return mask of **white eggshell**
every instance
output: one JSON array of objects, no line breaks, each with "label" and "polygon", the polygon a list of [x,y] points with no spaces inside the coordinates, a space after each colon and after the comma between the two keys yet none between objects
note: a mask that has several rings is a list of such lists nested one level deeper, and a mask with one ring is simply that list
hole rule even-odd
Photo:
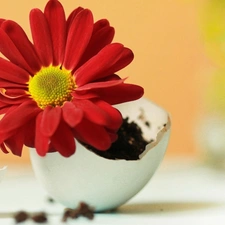
[{"label": "white eggshell", "polygon": [[[145,98],[115,106],[120,110],[124,117],[129,116],[130,121],[134,120],[142,129],[144,133],[144,137],[148,140],[155,140],[147,145],[144,153],[140,156],[140,160],[131,161],[121,160],[112,160],[103,158],[91,152],[77,142],[77,149],[75,154],[68,158],[64,158],[58,153],[48,153],[45,158],[38,156],[34,148],[30,150],[31,161],[36,175],[50,196],[68,207],[74,208],[82,201],[87,203],[97,211],[102,211],[115,208],[123,204],[140,191],[154,174],[162,159],[166,150],[170,134],[170,122],[168,113]],[[151,126],[146,126],[147,120]]]}]

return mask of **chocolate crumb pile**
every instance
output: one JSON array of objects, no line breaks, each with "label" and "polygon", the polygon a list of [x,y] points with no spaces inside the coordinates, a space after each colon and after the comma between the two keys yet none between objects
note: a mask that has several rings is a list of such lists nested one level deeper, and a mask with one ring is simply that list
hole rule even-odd
[{"label": "chocolate crumb pile", "polygon": [[37,213],[33,215],[30,214],[24,211],[21,211],[17,212],[14,216],[14,218],[16,223],[20,223],[25,221],[29,219],[30,219],[37,223],[46,223],[47,221],[47,217],[45,213],[43,212]]},{"label": "chocolate crumb pile", "polygon": [[[62,222],[67,222],[67,221],[69,218],[74,219],[76,219],[80,217],[81,216],[85,217],[90,220],[93,220],[94,216],[94,209],[92,208],[87,204],[83,202],[81,202],[77,208],[73,209],[67,208],[69,209],[65,209],[64,214],[63,212]],[[20,211],[14,214],[14,219],[16,223],[21,223],[26,221],[29,219],[36,223],[44,223],[48,222],[47,215],[45,212],[33,213],[29,213],[24,211]]]},{"label": "chocolate crumb pile", "polygon": [[20,223],[26,221],[29,217],[28,213],[27,213],[24,211],[21,211],[17,212],[14,216],[14,218],[16,223]]},{"label": "chocolate crumb pile", "polygon": [[141,128],[134,122],[130,122],[129,123],[128,118],[125,118],[122,125],[118,131],[118,137],[117,141],[115,141],[107,151],[100,151],[89,145],[85,144],[83,145],[86,147],[90,150],[101,156],[105,158],[112,159],[117,159],[134,160],[138,160],[140,155],[145,149],[145,147],[148,143],[143,137]]},{"label": "chocolate crumb pile", "polygon": [[41,213],[36,214],[31,217],[32,220],[37,223],[43,223],[47,222],[47,217],[45,212],[41,212]]},{"label": "chocolate crumb pile", "polygon": [[79,208],[73,209],[65,209],[64,214],[62,220],[64,222],[66,222],[68,218],[76,219],[81,216],[88,218],[90,220],[92,220],[94,217],[94,213],[93,209],[86,204],[87,203],[81,202],[79,206],[77,207]]}]

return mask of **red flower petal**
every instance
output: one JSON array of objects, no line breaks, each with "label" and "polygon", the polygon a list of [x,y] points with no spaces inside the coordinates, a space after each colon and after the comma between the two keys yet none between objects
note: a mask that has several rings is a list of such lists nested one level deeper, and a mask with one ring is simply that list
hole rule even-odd
[{"label": "red flower petal", "polygon": [[83,117],[83,111],[80,109],[76,107],[75,106],[72,102],[68,102],[64,103],[64,104],[62,108],[63,116],[63,117],[65,121],[70,127],[74,127],[79,123],[80,123]]},{"label": "red flower petal", "polygon": [[75,99],[84,100],[85,98],[85,100],[89,99],[98,98],[98,94],[97,93],[93,93],[86,91],[80,91],[78,92],[74,91],[73,90],[72,95]]},{"label": "red flower petal", "polygon": [[3,89],[10,88],[23,89],[24,91],[27,90],[27,85],[25,84],[19,84],[8,81],[0,78],[0,87],[5,88]]},{"label": "red flower petal", "polygon": [[109,87],[106,89],[98,89],[94,90],[94,93],[97,94],[100,99],[107,102],[112,105],[130,101],[136,100],[143,96],[144,92],[144,89],[138,85],[128,84],[123,83],[116,86]]},{"label": "red flower petal", "polygon": [[[89,91],[84,90],[84,91],[79,90],[78,92],[74,91],[72,92],[72,96],[76,99],[90,99],[99,98],[99,94],[97,93],[98,91],[97,92],[98,88],[97,90]],[[108,76],[103,79],[102,79],[97,80],[101,82],[104,81],[121,80],[121,79],[118,75],[113,74],[113,75]]]},{"label": "red flower petal", "polygon": [[104,127],[97,125],[89,121],[84,119],[83,121],[82,119],[82,123],[78,124],[75,129],[74,132],[75,138],[76,136],[78,140],[81,140],[90,145],[94,147],[99,150],[107,150],[111,145],[111,139]]},{"label": "red flower petal", "polygon": [[5,146],[5,144],[3,142],[0,146],[0,149],[4,152],[2,153],[8,154],[9,152]]},{"label": "red flower petal", "polygon": [[42,128],[41,125],[43,114],[43,110],[41,113],[40,112],[36,118],[36,124],[35,141],[35,146],[37,153],[41,156],[45,156],[48,151],[49,147],[49,141],[50,143],[49,137],[45,136],[42,132]]},{"label": "red flower petal", "polygon": [[6,140],[5,141],[6,146],[11,150],[14,155],[20,156],[22,155],[22,151],[24,142],[24,135],[23,131],[19,130],[18,129],[14,135],[10,137]]},{"label": "red flower petal", "polygon": [[43,13],[38,9],[32,9],[30,13],[30,24],[34,45],[37,53],[42,62],[43,66],[49,66],[53,61],[53,53],[51,36],[48,24],[46,19]]},{"label": "red flower petal", "polygon": [[64,56],[64,53],[66,41],[66,22],[65,15],[63,7],[59,1],[54,0],[50,0],[47,4],[45,8],[44,13],[47,19],[49,26],[52,40],[53,50],[53,65],[57,66],[62,64]]},{"label": "red flower petal", "polygon": [[44,135],[50,137],[53,135],[57,128],[60,122],[61,118],[61,107],[54,107],[48,106],[44,109],[40,126],[41,131],[43,134]]},{"label": "red flower petal", "polygon": [[23,129],[24,133],[24,145],[26,145],[28,147],[34,147],[35,145],[35,136],[36,124],[36,120],[31,120],[30,122],[26,123]]},{"label": "red flower petal", "polygon": [[[134,57],[134,55],[132,51],[131,50],[131,49],[124,47],[123,51],[120,58],[119,59],[114,65],[113,67],[109,69],[107,73],[111,74],[116,72],[120,70],[128,65],[133,61]],[[110,72],[113,70],[115,72]]]},{"label": "red flower petal", "polygon": [[26,34],[22,28],[15,22],[13,21],[7,20],[2,24],[1,28],[5,31],[19,51],[30,67],[32,71],[32,74],[34,74],[38,71],[39,71],[41,67],[41,63],[36,53],[33,45],[29,40]]},{"label": "red flower petal", "polygon": [[[20,90],[16,90],[14,89],[10,90],[10,89],[6,91],[4,88],[0,88],[0,100],[2,103],[11,104],[13,105],[22,103],[27,100],[29,100],[29,98],[24,91],[25,90],[21,90],[21,94],[16,91],[20,91]],[[14,93],[14,97],[12,94],[12,96],[8,95],[9,92],[9,95],[11,91],[13,95]],[[15,95],[15,94],[19,94],[20,95]]]},{"label": "red flower petal", "polygon": [[87,46],[92,34],[93,28],[93,17],[91,11],[87,9],[81,11],[74,19],[68,32],[67,42],[66,46],[65,55],[63,66],[67,69],[69,70],[73,70],[79,62]]},{"label": "red flower petal", "polygon": [[68,157],[75,153],[76,148],[75,141],[73,134],[71,130],[67,124],[62,120],[61,121],[58,128],[52,137],[51,140],[53,148],[61,154],[62,156],[67,157]]},{"label": "red flower petal", "polygon": [[7,21],[5,19],[1,18],[0,19],[0,27],[1,25],[4,21]]},{"label": "red flower petal", "polygon": [[26,101],[17,107],[11,108],[14,109],[9,112],[1,119],[0,124],[0,143],[2,142],[1,140],[5,140],[9,138],[14,131],[21,127],[25,124],[36,115],[40,110],[33,101]]},{"label": "red flower petal", "polygon": [[105,20],[98,21],[98,22],[94,24],[94,30],[90,41],[80,61],[78,66],[76,67],[78,68],[92,57],[98,53],[104,47],[112,42],[115,32],[114,28],[109,26],[109,24],[103,21],[108,21],[104,19]]},{"label": "red flower petal", "polygon": [[0,90],[1,94],[2,94],[9,98],[14,98],[12,99],[23,97],[28,96],[26,92],[25,91],[25,90],[17,88],[10,89],[6,89],[0,88]]},{"label": "red flower petal", "polygon": [[94,102],[96,103],[95,104],[103,110],[108,114],[110,118],[110,122],[106,128],[110,130],[117,131],[120,127],[121,126],[123,121],[122,120],[122,116],[120,112],[116,109],[106,102],[99,100]]},{"label": "red flower petal", "polygon": [[126,80],[126,78],[124,79],[117,80],[113,80],[101,82],[95,82],[86,84],[80,87],[76,88],[76,91],[81,91],[95,89],[102,88],[106,88],[118,85],[124,82],[124,80]]},{"label": "red flower petal", "polygon": [[112,143],[116,141],[118,139],[118,135],[116,133],[112,133],[106,129],[107,130]]},{"label": "red flower petal", "polygon": [[13,63],[20,67],[21,67],[30,73],[32,73],[32,70],[27,63],[17,48],[13,42],[5,32],[3,29],[0,29],[0,52]]},{"label": "red flower petal", "polygon": [[11,107],[10,105],[3,103],[1,103],[0,106],[0,115],[5,114],[6,114]]},{"label": "red flower petal", "polygon": [[[10,105],[0,101],[0,115],[4,114],[9,113],[18,107],[17,105]],[[1,140],[1,136],[0,138]]]},{"label": "red flower petal", "polygon": [[133,55],[132,51],[125,48],[121,44],[117,43],[112,44],[108,45],[100,51],[97,55],[93,57],[83,65],[76,71],[75,72],[76,82],[78,86],[81,86],[85,84],[105,77],[108,76],[121,69],[130,63],[133,59]]},{"label": "red flower petal", "polygon": [[120,76],[119,76],[116,74],[112,74],[110,75],[97,80],[98,82],[102,82],[105,81],[103,82],[108,81],[117,80],[121,80]]},{"label": "red flower petal", "polygon": [[106,19],[101,19],[99,20],[94,23],[93,34],[94,34],[100,30],[105,27],[109,27],[110,24],[108,20]]},{"label": "red flower petal", "polygon": [[[12,63],[0,57],[0,78],[10,81],[14,83],[24,84],[29,81],[29,75],[26,71]],[[0,44],[1,46],[1,42]]]},{"label": "red flower petal", "polygon": [[73,102],[76,107],[81,109],[84,113],[84,117],[89,119],[92,122],[103,126],[107,126],[110,122],[110,118],[107,114],[107,113],[90,101],[88,100],[76,100]]},{"label": "red flower petal", "polygon": [[67,35],[68,33],[68,32],[70,29],[72,23],[74,19],[78,14],[80,12],[84,10],[85,9],[81,7],[77,7],[79,8],[74,9],[70,14],[66,22],[67,30]]},{"label": "red flower petal", "polygon": [[0,93],[0,101],[5,104],[10,105],[18,105],[23,103],[23,102],[28,100],[29,101],[30,99],[28,97],[24,96],[16,98],[10,97],[11,96],[7,97],[1,92]]}]

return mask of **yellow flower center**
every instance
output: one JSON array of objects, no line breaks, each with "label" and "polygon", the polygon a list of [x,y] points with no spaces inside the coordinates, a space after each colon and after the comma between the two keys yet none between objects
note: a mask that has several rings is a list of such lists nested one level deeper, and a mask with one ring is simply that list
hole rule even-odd
[{"label": "yellow flower center", "polygon": [[61,69],[58,67],[51,66],[49,67],[43,68],[32,77],[28,83],[29,93],[33,99],[37,102],[38,106],[43,109],[48,106],[62,106],[65,101],[70,101],[72,98],[71,92],[75,89],[76,85],[76,84],[72,75],[69,70]]}]

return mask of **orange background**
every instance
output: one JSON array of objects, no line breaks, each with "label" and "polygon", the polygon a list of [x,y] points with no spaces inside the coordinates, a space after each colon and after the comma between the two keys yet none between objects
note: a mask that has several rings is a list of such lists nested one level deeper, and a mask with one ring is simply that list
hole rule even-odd
[{"label": "orange background", "polygon": [[[145,96],[163,107],[171,114],[172,122],[172,133],[167,155],[171,156],[188,155],[195,156],[197,151],[193,132],[198,118],[202,111],[202,94],[207,82],[207,72],[212,66],[205,53],[204,47],[199,24],[199,16],[205,1],[171,0],[113,0],[109,1],[101,0],[61,0],[67,15],[74,7],[81,6],[91,9],[96,19],[107,18],[116,30],[116,35],[115,40],[122,43],[133,50],[135,55],[135,60],[127,68],[120,72],[120,75],[129,77],[128,81],[134,83],[141,85],[145,88]],[[47,0],[8,0],[6,1],[1,1],[0,13],[0,17],[15,20],[30,34],[28,16],[31,8],[37,7],[43,9]],[[29,157],[26,149],[21,159],[10,154],[4,155],[0,153],[1,163],[8,160],[18,162],[24,161],[28,163]]]}]

